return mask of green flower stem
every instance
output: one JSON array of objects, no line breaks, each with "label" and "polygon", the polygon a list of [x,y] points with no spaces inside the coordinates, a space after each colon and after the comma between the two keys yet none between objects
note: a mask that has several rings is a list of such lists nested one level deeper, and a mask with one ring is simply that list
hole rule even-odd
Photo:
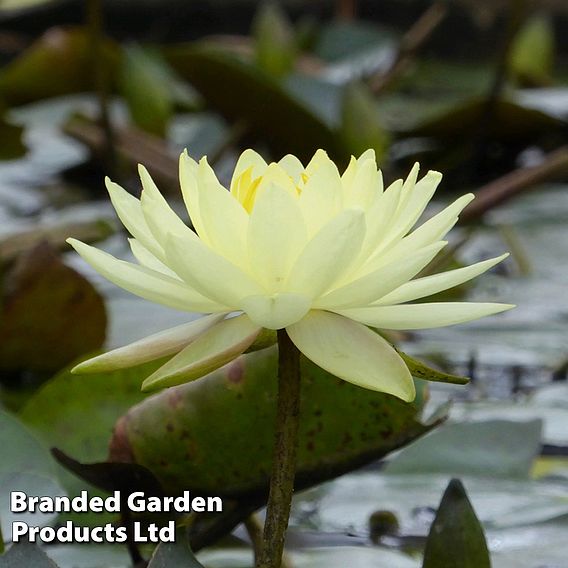
[{"label": "green flower stem", "polygon": [[285,536],[288,523],[293,492],[298,438],[300,407],[300,383],[301,385],[299,351],[290,339],[285,330],[278,330],[279,359],[278,380],[278,392],[275,441],[270,488],[261,551],[256,562],[256,568],[281,568]]}]

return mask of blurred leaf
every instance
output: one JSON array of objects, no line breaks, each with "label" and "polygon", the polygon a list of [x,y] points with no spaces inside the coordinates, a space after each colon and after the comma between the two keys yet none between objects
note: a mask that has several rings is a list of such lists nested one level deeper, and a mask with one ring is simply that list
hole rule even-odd
[{"label": "blurred leaf", "polygon": [[350,154],[358,156],[370,147],[375,150],[378,163],[382,161],[389,145],[389,136],[382,126],[377,109],[375,98],[370,90],[362,84],[353,83],[345,89],[342,105],[342,119],[341,134],[346,149]]},{"label": "blurred leaf", "polygon": [[293,153],[307,162],[318,148],[326,148],[332,157],[346,158],[338,144],[333,132],[326,124],[290,95],[272,78],[257,68],[217,48],[210,46],[190,44],[173,47],[165,51],[167,60],[177,72],[194,86],[209,104],[230,122],[243,122],[250,138],[262,140],[277,157],[289,153]]},{"label": "blurred leaf", "polygon": [[429,534],[426,544],[424,556],[423,568],[490,568],[491,564],[485,536],[481,525],[469,500],[464,487],[459,479],[453,479],[449,484],[444,494]]},{"label": "blurred leaf", "polygon": [[253,33],[255,41],[255,59],[258,66],[267,73],[277,78],[286,75],[293,69],[297,54],[297,49],[294,31],[291,23],[279,4],[273,1],[266,1],[261,3],[253,23]]},{"label": "blurred leaf", "polygon": [[203,568],[203,566],[196,558],[191,549],[187,537],[186,529],[178,529],[174,543],[160,543],[156,548],[148,564],[148,568]]},{"label": "blurred leaf", "polygon": [[174,104],[172,86],[173,79],[166,63],[158,52],[135,45],[124,48],[118,73],[119,88],[127,104],[134,123],[142,129],[157,136],[163,137],[174,109]]},{"label": "blurred leaf", "polygon": [[512,45],[509,60],[509,69],[511,73],[522,85],[531,86],[541,86],[550,83],[553,69],[555,45],[554,32],[550,18],[542,14],[537,14],[528,19],[528,20],[518,33]]},{"label": "blurred leaf", "polygon": [[7,553],[0,557],[0,568],[57,568],[57,566],[45,553],[37,544],[27,543],[23,542],[13,545]]},{"label": "blurred leaf", "polygon": [[31,472],[49,476],[55,473],[54,462],[47,448],[15,417],[3,411],[0,411],[0,447],[2,447],[2,459],[0,463],[0,472],[12,471],[21,472]]},{"label": "blurred leaf", "polygon": [[12,124],[2,116],[0,116],[0,160],[10,160],[19,158],[27,153],[27,149],[22,140],[22,137],[24,129],[20,126]]},{"label": "blurred leaf", "polygon": [[[492,113],[492,121],[487,125],[489,137],[507,141],[528,140],[534,142],[534,137],[540,134],[566,129],[568,123],[543,112],[521,106],[513,102],[505,100],[500,100],[495,103]],[[438,138],[448,141],[458,140],[463,141],[465,133],[477,131],[481,122],[485,120],[487,109],[486,100],[475,98],[428,119],[406,133],[415,136],[424,136]]]},{"label": "blurred leaf", "polygon": [[[22,420],[41,436],[49,445],[58,447],[82,461],[101,461],[105,459],[113,427],[118,417],[130,407],[145,398],[139,389],[143,378],[155,370],[157,363],[133,369],[87,376],[73,375],[67,370],[57,375],[43,386],[28,402],[21,413]],[[84,489],[84,484],[65,471],[61,478],[71,494]]]},{"label": "blurred leaf", "polygon": [[423,362],[410,356],[403,352],[395,348],[403,360],[414,378],[435,382],[439,382],[453,384],[464,385],[468,384],[470,380],[469,378],[450,374],[434,369],[428,366]]},{"label": "blurred leaf", "polygon": [[26,9],[31,8],[45,4],[57,2],[59,0],[2,0],[0,3],[0,12],[6,11]]},{"label": "blurred leaf", "polygon": [[[205,494],[239,495],[264,490],[269,476],[272,451],[276,388],[277,351],[274,347],[241,357],[229,365],[198,381],[165,391],[132,408],[117,424],[111,448],[111,461],[125,461],[132,460],[145,466],[155,474],[167,492],[175,493],[182,489],[200,490]],[[304,487],[333,477],[378,458],[420,436],[434,426],[420,423],[417,417],[418,409],[391,396],[363,389],[336,378],[304,359],[302,365],[302,411],[298,452],[297,488]]]},{"label": "blurred leaf", "polygon": [[[93,86],[92,59],[90,39],[83,28],[52,28],[47,31],[19,56],[0,70],[0,91],[2,99],[9,105],[19,105],[51,97],[91,90]],[[118,56],[116,45],[107,39],[103,44],[102,49],[105,64],[114,71]]]},{"label": "blurred leaf", "polygon": [[351,57],[381,46],[391,47],[395,38],[394,34],[369,22],[359,21],[349,22],[335,21],[324,26],[314,50],[316,55],[327,61],[335,61]]},{"label": "blurred leaf", "polygon": [[55,514],[33,513],[12,513],[10,509],[10,492],[15,491],[23,491],[31,495],[47,495],[51,496],[64,495],[64,491],[55,480],[55,464],[47,450],[17,418],[0,410],[0,445],[3,449],[2,459],[0,463],[0,521],[4,527],[10,527],[13,521],[18,520],[42,526],[51,522],[56,516]]},{"label": "blurred leaf", "polygon": [[469,422],[444,425],[428,436],[405,448],[384,467],[389,474],[422,473],[449,473],[453,475],[479,475],[503,478],[508,477],[528,478],[534,458],[539,454],[542,426],[542,421],[516,422],[501,420],[491,420],[483,422]]},{"label": "blurred leaf", "polygon": [[64,264],[47,243],[40,243],[19,257],[15,264],[3,278],[3,294],[0,325],[0,369],[28,369],[46,371],[58,370],[82,354],[100,348],[104,340],[106,329],[106,313],[103,300],[88,280]]},{"label": "blurred leaf", "polygon": [[52,498],[59,496],[65,496],[66,492],[54,477],[47,477],[40,474],[16,471],[2,471],[0,474],[0,522],[6,527],[11,527],[13,522],[20,521],[32,526],[44,526],[52,524],[57,517],[57,513],[33,512],[29,512],[13,513],[10,506],[10,497],[12,492],[17,491],[22,491],[28,495],[39,496],[44,496]]}]

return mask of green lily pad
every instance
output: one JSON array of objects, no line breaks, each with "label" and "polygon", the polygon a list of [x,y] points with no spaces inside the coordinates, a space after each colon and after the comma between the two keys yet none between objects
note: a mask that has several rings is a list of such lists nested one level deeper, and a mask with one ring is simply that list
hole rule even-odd
[{"label": "green lily pad", "polygon": [[[277,351],[273,348],[246,355],[203,379],[165,391],[132,408],[117,424],[111,448],[111,461],[134,461],[150,469],[168,492],[176,493],[187,488],[207,494],[239,495],[262,492],[266,487],[270,472],[276,392]],[[332,376],[307,360],[303,360],[302,404],[296,487],[304,487],[341,474],[380,457],[420,436],[433,426],[419,422],[416,406],[405,403],[391,396],[359,388]]]}]

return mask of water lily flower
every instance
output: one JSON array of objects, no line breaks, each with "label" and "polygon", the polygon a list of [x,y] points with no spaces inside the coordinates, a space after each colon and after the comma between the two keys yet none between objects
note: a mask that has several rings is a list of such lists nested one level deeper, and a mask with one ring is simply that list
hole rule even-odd
[{"label": "water lily flower", "polygon": [[458,324],[507,310],[512,305],[492,303],[414,301],[458,285],[480,275],[504,259],[504,255],[451,271],[415,278],[447,243],[442,239],[455,224],[462,209],[475,197],[471,194],[465,195],[413,230],[441,180],[441,174],[431,170],[419,180],[416,165],[407,178],[385,188],[372,150],[351,161],[342,175],[324,151],[318,150],[306,167],[292,154],[268,165],[255,151],[245,150],[236,164],[229,191],[222,186],[205,158],[196,163],[186,152],[180,158],[181,191],[195,232],[172,210],[143,166],[139,168],[143,189],[139,200],[107,178],[107,188],[119,218],[132,236],[129,244],[138,263],[127,262],[72,238],[68,241],[84,259],[111,282],[143,298],[179,310],[210,314],[193,322],[164,331],[79,364],[73,372],[99,372],[128,367],[166,356],[173,356],[143,383],[144,391],[171,386],[201,377],[247,351],[263,330],[285,329],[293,342],[307,358],[338,377],[363,387],[389,393],[409,402],[416,394],[411,374],[393,347],[371,328],[390,330],[413,330]]}]

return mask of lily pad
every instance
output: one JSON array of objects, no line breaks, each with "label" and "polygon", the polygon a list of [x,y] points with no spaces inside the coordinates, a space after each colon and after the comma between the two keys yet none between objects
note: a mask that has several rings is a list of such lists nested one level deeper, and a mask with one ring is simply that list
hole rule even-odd
[{"label": "lily pad", "polygon": [[[277,353],[274,347],[246,355],[203,379],[162,392],[133,408],[118,422],[111,448],[111,461],[134,461],[145,466],[153,472],[168,492],[176,493],[187,488],[206,494],[239,496],[265,492],[269,476],[272,452],[276,388]],[[422,435],[433,426],[418,421],[418,408],[391,396],[362,389],[334,377],[307,360],[303,360],[302,404],[296,487],[304,487],[334,477],[378,458]]]},{"label": "lily pad", "polygon": [[72,269],[63,264],[57,254],[45,243],[41,243],[21,255],[11,270],[4,276],[0,328],[0,369],[23,370],[56,371],[84,353],[100,348],[104,340],[106,328],[106,312],[102,298],[88,281]]},{"label": "lily pad", "polygon": [[[105,458],[113,426],[118,417],[132,405],[140,401],[144,395],[140,392],[141,379],[156,368],[156,363],[139,368],[89,376],[72,375],[69,371],[63,371],[45,384],[28,402],[21,412],[21,416],[24,422],[31,427],[51,446],[55,446],[83,461],[101,461]],[[61,468],[60,477],[71,494],[77,494],[80,490],[85,489],[85,484]]]},{"label": "lily pad", "polygon": [[541,421],[517,422],[502,420],[494,420],[481,422],[446,424],[402,451],[386,465],[385,471],[392,474],[417,473],[441,473],[489,476],[510,478],[515,477],[528,478],[533,461],[539,453],[542,427]]}]

